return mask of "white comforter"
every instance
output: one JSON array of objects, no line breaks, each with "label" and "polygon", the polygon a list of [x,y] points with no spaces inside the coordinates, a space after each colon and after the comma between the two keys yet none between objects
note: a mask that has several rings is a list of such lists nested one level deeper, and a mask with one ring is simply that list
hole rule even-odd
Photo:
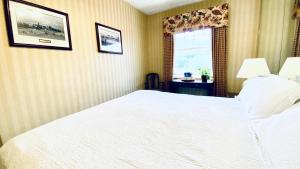
[{"label": "white comforter", "polygon": [[265,169],[263,159],[255,138],[248,126],[248,121],[238,103],[232,99],[192,96],[148,91],[139,91],[128,95],[55,121],[21,135],[11,140],[0,149],[0,166],[10,169],[129,169],[137,168],[142,169],[192,169],[196,168],[201,169]]}]

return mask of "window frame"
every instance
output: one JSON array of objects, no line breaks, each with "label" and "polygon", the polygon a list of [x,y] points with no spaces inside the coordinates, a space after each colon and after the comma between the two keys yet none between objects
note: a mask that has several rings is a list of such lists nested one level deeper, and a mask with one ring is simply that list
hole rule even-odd
[{"label": "window frame", "polygon": [[[211,68],[210,73],[211,71],[211,75],[210,77],[212,81],[213,79],[213,29],[211,28],[202,28],[204,29],[200,29],[186,32],[179,32],[174,34],[173,37],[174,46],[173,49],[173,70],[172,79],[180,79],[184,78],[184,73],[189,71],[187,71],[183,72],[182,75],[179,76],[174,74],[175,66],[175,62],[176,64],[175,60],[176,60],[175,56],[176,54],[175,50],[177,49],[175,49],[176,43],[176,34],[191,33],[197,31],[201,31],[209,29],[210,31],[210,33],[211,37],[210,35],[211,49]],[[197,80],[201,80],[201,75],[199,74],[195,75],[194,73],[193,75],[192,74],[193,78],[193,79]]]}]

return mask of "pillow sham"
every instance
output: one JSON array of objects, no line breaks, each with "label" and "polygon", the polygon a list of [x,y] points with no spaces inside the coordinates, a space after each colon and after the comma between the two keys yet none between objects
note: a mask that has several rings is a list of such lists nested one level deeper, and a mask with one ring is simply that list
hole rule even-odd
[{"label": "pillow sham", "polygon": [[265,119],[260,119],[253,121],[252,127],[257,136],[260,146],[264,155],[267,160],[267,164],[269,168],[276,169],[300,169],[300,107],[300,103],[298,103],[285,111],[281,113]]},{"label": "pillow sham", "polygon": [[237,98],[241,103],[248,113],[249,117],[253,119],[260,118],[264,118],[281,112],[293,105],[300,97],[300,84],[282,77],[274,75],[268,75],[270,76],[259,77],[255,77],[250,79],[246,81],[244,86]]}]

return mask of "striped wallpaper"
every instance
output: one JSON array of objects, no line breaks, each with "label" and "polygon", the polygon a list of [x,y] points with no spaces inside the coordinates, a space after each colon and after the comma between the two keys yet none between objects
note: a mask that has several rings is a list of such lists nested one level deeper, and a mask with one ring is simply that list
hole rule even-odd
[{"label": "striped wallpaper", "polygon": [[[16,135],[30,129],[50,121],[98,104],[103,102],[126,94],[135,90],[143,88],[146,52],[144,49],[146,46],[146,16],[126,3],[120,0],[29,0],[32,2],[62,11],[68,13],[70,18],[70,24],[73,43],[73,51],[63,51],[39,49],[14,48],[8,46],[8,41],[5,26],[3,7],[3,1],[0,1],[0,23],[1,27],[0,32],[0,134],[4,142]],[[96,41],[95,24],[96,21],[116,28],[122,30],[123,39],[124,55],[99,54],[97,51]]]},{"label": "striped wallpaper", "polygon": [[147,72],[158,72],[162,77],[163,73],[163,40],[162,19],[167,16],[171,16],[182,13],[205,8],[226,2],[230,4],[229,8],[230,12],[230,20],[228,46],[228,55],[229,59],[228,68],[228,92],[239,92],[243,81],[235,77],[244,59],[252,57],[266,57],[270,66],[270,69],[275,73],[279,68],[279,64],[281,59],[281,64],[286,57],[290,55],[293,38],[294,24],[294,20],[291,19],[293,0],[207,0],[194,4],[169,10],[165,12],[160,13],[149,16],[147,21],[148,33],[148,68]]},{"label": "striped wallpaper", "polygon": [[293,14],[294,0],[262,0],[262,7],[261,14],[260,29],[258,45],[258,57],[265,57],[267,60],[269,66],[272,73],[278,73],[286,58],[291,56],[292,52],[295,28],[295,21],[292,16]]}]

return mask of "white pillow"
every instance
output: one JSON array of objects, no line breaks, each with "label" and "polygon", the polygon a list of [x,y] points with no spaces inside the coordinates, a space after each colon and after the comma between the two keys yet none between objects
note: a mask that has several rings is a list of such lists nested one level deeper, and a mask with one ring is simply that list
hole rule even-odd
[{"label": "white pillow", "polygon": [[240,93],[237,98],[241,103],[249,114],[250,118],[264,118],[281,112],[293,105],[300,97],[300,84],[290,80],[274,75],[262,77],[255,77],[250,79],[245,82],[245,85]]},{"label": "white pillow", "polygon": [[276,169],[300,169],[300,104],[298,103],[287,110],[277,115],[264,119],[259,119],[255,121],[252,126],[258,138],[259,143],[269,168]]}]

